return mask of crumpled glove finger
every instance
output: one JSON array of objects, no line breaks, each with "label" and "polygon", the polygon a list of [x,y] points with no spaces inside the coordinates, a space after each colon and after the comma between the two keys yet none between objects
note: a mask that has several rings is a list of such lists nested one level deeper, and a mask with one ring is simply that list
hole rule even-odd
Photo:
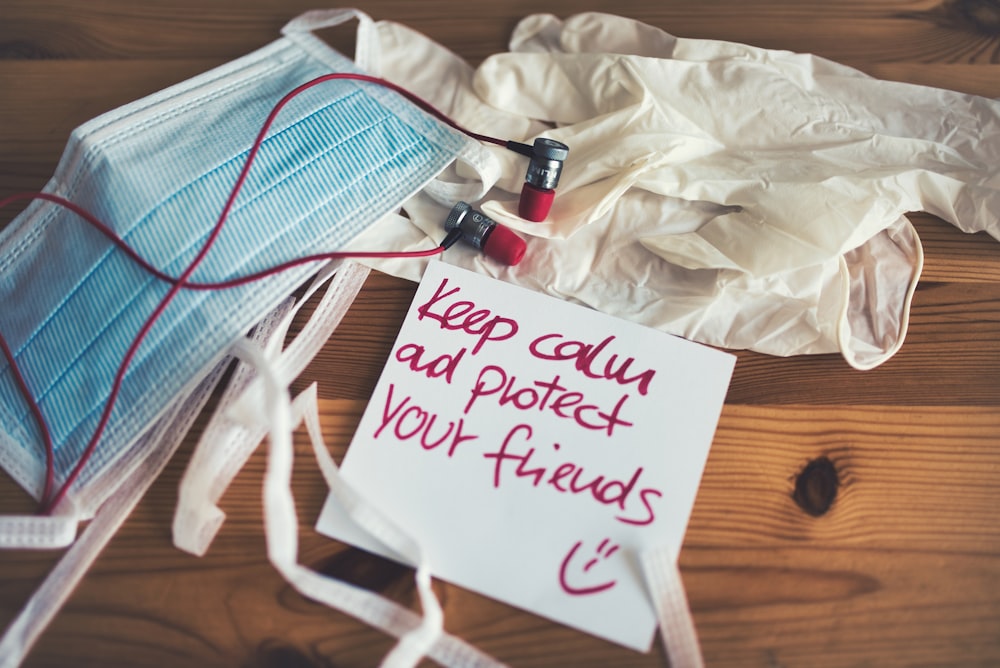
[{"label": "crumpled glove finger", "polygon": [[[459,243],[440,257],[442,261],[706,344],[783,356],[839,352],[852,367],[865,370],[881,364],[898,350],[905,337],[910,302],[923,260],[916,232],[905,217],[843,257],[831,258],[820,264],[762,278],[724,269],[689,269],[666,262],[649,253],[638,240],[658,230],[681,234],[698,229],[721,212],[716,205],[661,197],[642,190],[632,190],[620,199],[612,212],[567,240],[528,238],[525,259],[513,268],[493,262],[471,247]],[[405,204],[409,217],[430,236],[440,235],[440,223],[448,210],[426,196],[417,196]],[[427,261],[367,261],[382,271],[418,280]],[[413,247],[426,247],[426,239],[420,232],[413,237]],[[379,233],[371,229],[365,236],[376,239]]]},{"label": "crumpled glove finger", "polygon": [[561,19],[552,14],[532,14],[524,17],[517,23],[508,42],[508,48],[509,52],[532,53],[547,53],[562,52],[561,36],[564,23]]},{"label": "crumpled glove finger", "polygon": [[[381,21],[374,24],[380,51],[380,68],[385,78],[419,96],[465,129],[507,140],[524,141],[544,131],[547,126],[520,115],[507,113],[485,104],[475,93],[472,84],[474,70],[467,62],[450,50],[407,26],[390,21]],[[509,191],[519,191],[525,170],[524,158],[504,148],[487,146],[501,165],[499,186]],[[459,163],[456,176],[460,178],[475,178],[475,174],[465,170]]]},{"label": "crumpled glove finger", "polygon": [[[561,184],[557,198],[572,198],[574,189],[604,181],[608,170],[626,165],[647,165],[640,187],[671,196],[742,208],[714,220],[687,238],[655,245],[675,249],[667,259],[681,264],[680,253],[693,252],[687,266],[732,268],[760,276],[819,263],[849,251],[911,210],[927,210],[968,231],[986,230],[997,236],[1000,216],[1000,179],[996,178],[1000,155],[1000,102],[942,90],[857,77],[814,77],[787,60],[694,62],[601,54],[529,54],[497,55],[476,72],[474,84],[481,97],[498,108],[563,124],[552,136],[568,144],[573,152],[604,156]],[[628,141],[635,126],[664,131],[640,149]],[[756,253],[757,248],[781,248],[781,253]],[[694,160],[679,147],[694,145]],[[590,191],[588,201],[607,202]],[[608,179],[609,190],[620,184]]]},{"label": "crumpled glove finger", "polygon": [[[563,21],[549,21],[545,29],[548,41],[559,44],[558,48],[548,50],[566,53],[611,53],[696,62],[737,59],[749,61],[782,63],[795,69],[810,72],[813,76],[830,75],[868,78],[868,75],[856,69],[815,55],[763,48],[741,43],[719,40],[692,39],[675,36],[659,28],[630,18],[597,12],[585,12],[570,17]],[[531,49],[532,40],[527,33],[520,38],[524,49]],[[523,22],[528,30],[537,19],[526,17]],[[519,23],[513,34],[518,35],[522,29]]]},{"label": "crumpled glove finger", "polygon": [[[644,172],[666,162],[690,160],[718,149],[715,140],[702,134],[697,125],[678,116],[667,130],[654,98],[645,88],[627,57],[608,58],[598,54],[508,54],[489,57],[477,71],[473,84],[484,101],[502,110],[564,125],[542,134],[571,147],[547,223],[529,224],[518,217],[516,203],[489,201],[483,205],[484,210],[499,221],[531,235],[564,239],[605,214],[621,194],[630,189]],[[525,81],[534,76],[545,83],[525,90]]]},{"label": "crumpled glove finger", "polygon": [[677,38],[658,28],[632,19],[599,12],[588,12],[571,16],[564,21],[551,14],[536,14],[525,17],[516,25],[509,42],[510,52],[611,53],[670,58]]},{"label": "crumpled glove finger", "polygon": [[[555,197],[551,210],[544,222],[529,222],[521,218],[518,213],[519,203],[517,198],[489,199],[482,203],[482,211],[499,222],[526,235],[556,239],[568,239],[580,229],[604,217],[624,194],[632,189],[643,172],[648,168],[642,161],[634,165],[624,165],[616,170],[613,164],[606,165],[607,176],[597,181],[578,183],[577,173],[571,166],[558,189],[561,194],[565,187],[566,195],[560,194]],[[581,152],[574,157],[578,164],[589,165],[602,161],[606,157],[599,152],[592,156]],[[546,136],[559,139],[559,133],[547,133]]]}]

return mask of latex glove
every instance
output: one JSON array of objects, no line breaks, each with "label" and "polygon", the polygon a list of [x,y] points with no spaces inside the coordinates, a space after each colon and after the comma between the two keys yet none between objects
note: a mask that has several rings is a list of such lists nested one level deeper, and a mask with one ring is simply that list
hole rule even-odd
[{"label": "latex glove", "polygon": [[[730,348],[746,348],[776,355],[839,352],[854,368],[871,368],[889,358],[904,341],[910,299],[919,274],[922,258],[918,238],[904,217],[857,248],[808,267],[763,277],[726,269],[688,269],[665,261],[643,248],[641,238],[690,234],[726,210],[722,207],[652,194],[646,190],[630,189],[610,211],[565,240],[529,239],[526,258],[518,267],[501,267],[469,248],[455,246],[442,259],[506,281],[607,312],[698,341]],[[383,75],[402,83],[415,81],[419,92],[453,114],[455,120],[468,125],[493,112],[471,89],[471,68],[454,55],[412,31],[393,24],[380,24],[385,64]],[[620,41],[653,52],[683,44],[659,30],[624,19],[570,20],[565,24],[551,17],[530,17],[519,25],[511,44],[537,51],[593,43],[583,34],[611,26],[611,35],[628,35]],[[438,241],[448,209],[425,197],[417,197],[406,204],[407,218],[392,215],[372,228],[351,247],[410,249],[427,246],[427,235]],[[377,269],[418,281],[424,263],[409,261],[371,262]],[[524,165],[512,165],[516,179],[489,194],[494,201],[516,200]],[[755,54],[753,47],[712,42],[716,51]],[[826,68],[850,76],[865,76],[830,62]],[[448,82],[450,89],[435,84],[428,72]],[[496,122],[516,122],[518,117],[499,117]]]},{"label": "latex glove", "polygon": [[[425,36],[401,24],[389,21],[381,21],[374,24],[378,43],[380,75],[424,99],[465,129],[505,140],[524,141],[548,129],[547,125],[521,115],[502,111],[483,103],[471,86],[475,70],[456,54]],[[526,158],[504,148],[487,145],[501,166],[498,186],[509,191],[520,191],[526,168]],[[456,178],[475,178],[475,174],[462,172],[459,163]]]},{"label": "latex glove", "polygon": [[[909,305],[923,261],[918,238],[904,217],[857,250],[815,266],[761,278],[730,270],[686,269],[660,259],[644,248],[638,238],[658,228],[678,231],[696,228],[717,214],[712,205],[668,200],[640,191],[627,193],[608,217],[595,222],[567,240],[528,238],[525,259],[515,267],[502,266],[461,243],[440,256],[442,261],[699,342],[732,349],[746,349],[781,356],[838,352],[855,369],[875,368],[898,351],[905,337]],[[435,235],[448,211],[428,197],[418,196],[406,204],[410,220],[397,216],[380,222],[352,244],[359,248],[377,248],[390,234],[395,244],[409,231],[408,248],[427,247],[427,235]],[[418,281],[427,262],[393,260],[374,263],[376,269]]]},{"label": "latex glove", "polygon": [[[663,233],[680,234],[692,232],[725,210],[719,207],[657,196],[638,189],[627,193],[613,212],[564,242],[530,239],[528,257],[518,268],[500,267],[470,249],[456,246],[443,259],[523,286],[577,302],[695,340],[732,348],[747,348],[778,355],[839,352],[858,369],[872,367],[896,351],[905,331],[905,309],[884,308],[885,304],[904,304],[916,280],[915,257],[920,247],[905,220],[899,222],[895,243],[887,234],[879,248],[865,254],[879,256],[883,279],[856,285],[850,280],[851,266],[837,257],[813,267],[760,279],[733,271],[691,270],[667,263],[646,251],[638,239]],[[472,89],[472,68],[444,48],[399,24],[379,23],[383,75],[408,86],[471,129],[482,123],[513,135],[540,131],[541,125],[525,128],[523,117],[498,112],[482,102]],[[411,249],[427,246],[427,235],[437,241],[447,209],[422,196],[406,204],[408,219],[390,215],[353,243],[351,247]],[[630,35],[623,43],[644,45],[651,52],[677,42],[659,30],[624,20],[589,22],[589,26],[618,26],[609,34]],[[571,43],[561,21],[542,16],[550,42],[546,47],[528,46],[536,38],[521,30],[537,17],[530,17],[518,26],[524,48],[550,49]],[[370,264],[395,275],[419,280],[423,264],[410,261],[383,261]],[[515,200],[524,166],[512,164],[513,179],[490,195],[497,200]],[[878,295],[882,309],[867,309],[865,300],[851,299],[851,295]],[[579,35],[587,31],[588,21],[570,21]]]},{"label": "latex glove", "polygon": [[[998,237],[1000,141],[1000,102],[931,88],[875,80],[815,57],[714,42],[661,38],[660,48],[670,49],[670,58],[603,53],[537,52],[496,55],[478,69],[473,84],[482,99],[502,110],[558,124],[548,135],[572,147],[548,224],[521,223],[510,205],[494,201],[483,207],[497,220],[538,235],[565,238],[608,213],[624,192],[631,189],[732,207],[690,233],[648,235],[642,243],[665,259],[682,267],[730,269],[763,276],[821,264],[856,248],[897,221],[905,211],[927,210],[968,231],[985,230]],[[593,14],[574,33],[587,36],[590,51],[603,48],[594,42]],[[536,44],[553,45],[551,29]],[[653,32],[647,30],[643,48],[648,52]],[[574,42],[560,35],[560,47]],[[609,40],[612,47],[627,40]]]}]

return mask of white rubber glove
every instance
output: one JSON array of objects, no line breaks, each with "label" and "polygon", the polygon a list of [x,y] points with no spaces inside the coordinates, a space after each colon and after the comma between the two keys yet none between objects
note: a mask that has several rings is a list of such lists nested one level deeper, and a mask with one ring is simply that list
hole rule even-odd
[{"label": "white rubber glove", "polygon": [[[498,220],[534,234],[563,239],[607,214],[625,191],[632,189],[733,207],[690,233],[648,235],[642,243],[671,263],[690,268],[732,269],[762,276],[820,264],[854,249],[898,220],[905,211],[927,210],[966,230],[1000,234],[1000,131],[1000,102],[943,90],[876,80],[815,57],[714,42],[661,37],[660,46],[669,58],[609,53],[597,39],[627,25],[643,36],[638,50],[648,53],[655,48],[655,29],[641,29],[632,22],[587,14],[567,22],[573,34],[560,34],[559,46],[603,52],[543,52],[554,44],[551,21],[525,52],[492,56],[477,70],[473,85],[482,99],[498,109],[559,125],[546,135],[568,144],[571,150],[549,222],[539,226],[519,221],[510,206],[491,203],[485,211]],[[628,41],[609,38],[607,49]]]},{"label": "white rubber glove", "polygon": [[[500,267],[471,249],[456,246],[444,255],[444,260],[527,287],[703,342],[730,348],[746,348],[776,355],[840,352],[854,368],[870,368],[888,359],[899,348],[905,335],[910,301],[923,261],[916,233],[905,218],[900,217],[853,249],[808,266],[758,277],[741,270],[709,268],[692,269],[668,262],[645,249],[641,240],[692,234],[729,209],[720,206],[659,195],[649,189],[631,188],[605,213],[564,240],[529,239],[526,258],[518,267]],[[775,58],[802,63],[804,79],[810,70],[827,78],[866,79],[866,75],[829,61],[723,42],[684,40],[628,19],[589,14],[563,21],[544,15],[528,17],[517,26],[511,47],[540,54],[565,49],[567,53],[615,47],[655,57],[682,54],[692,60],[695,50],[707,58],[760,60]],[[472,69],[452,53],[400,25],[379,24],[383,42],[384,76],[411,87],[471,129],[499,134],[506,129],[512,137],[525,142],[545,129],[544,124],[522,125],[524,118],[490,109],[471,88]],[[438,240],[447,209],[420,196],[405,206],[413,227],[402,216],[388,219],[351,245],[360,248],[413,248],[427,245],[425,233]],[[481,206],[493,215],[505,201],[514,209],[525,165],[516,156],[506,169],[510,172]],[[398,262],[373,264],[376,268],[415,280],[421,276],[422,264]],[[509,218],[529,235],[543,233],[554,224],[529,224]],[[559,207],[566,189],[562,183],[556,200]],[[498,130],[474,125],[485,121]],[[571,151],[571,162],[580,158]]]},{"label": "white rubber glove", "polygon": [[[380,75],[416,94],[468,130],[505,140],[523,141],[548,129],[546,124],[527,118],[522,115],[505,112],[484,104],[472,88],[474,69],[456,54],[408,27],[389,21],[382,21],[374,24],[380,50],[379,63]],[[502,165],[499,187],[519,193],[526,168],[526,158],[504,148],[486,145]],[[464,174],[459,164],[458,178],[465,176],[475,178],[474,174]]]}]

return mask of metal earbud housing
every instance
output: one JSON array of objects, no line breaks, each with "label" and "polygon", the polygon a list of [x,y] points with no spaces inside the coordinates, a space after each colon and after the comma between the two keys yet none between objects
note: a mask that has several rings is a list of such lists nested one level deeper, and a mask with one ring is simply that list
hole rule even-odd
[{"label": "metal earbud housing", "polygon": [[548,138],[537,138],[534,142],[526,175],[525,182],[541,190],[553,190],[558,185],[564,162],[568,156],[569,147],[562,143]]},{"label": "metal earbud housing", "polygon": [[467,202],[458,202],[451,210],[445,222],[445,228],[449,233],[456,229],[460,231],[462,239],[495,260],[507,265],[517,265],[526,252],[526,244],[524,240],[508,229],[472,207]]}]

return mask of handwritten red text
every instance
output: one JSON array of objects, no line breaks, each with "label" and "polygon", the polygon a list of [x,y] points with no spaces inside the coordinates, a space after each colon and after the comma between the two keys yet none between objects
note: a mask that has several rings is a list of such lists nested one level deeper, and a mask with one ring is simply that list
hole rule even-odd
[{"label": "handwritten red text", "polygon": [[437,378],[443,376],[448,384],[452,382],[454,373],[465,353],[467,348],[461,348],[455,355],[443,354],[429,361],[425,360],[426,349],[420,344],[409,343],[400,347],[395,354],[396,360],[407,364],[412,371],[425,374],[429,378]]},{"label": "handwritten red text", "polygon": [[482,398],[489,397],[496,400],[499,406],[509,406],[523,411],[534,410],[540,412],[548,411],[561,418],[569,418],[585,429],[605,431],[611,437],[616,427],[627,427],[633,424],[620,416],[629,395],[622,395],[612,409],[606,410],[592,403],[588,403],[582,393],[569,390],[560,383],[560,376],[556,375],[552,380],[542,381],[536,380],[526,384],[519,384],[516,376],[509,376],[500,366],[488,365],[481,369],[463,413],[467,415],[473,406]]},{"label": "handwritten red text", "polygon": [[[617,506],[621,513],[614,518],[623,523],[640,526],[651,524],[655,519],[654,500],[663,496],[659,490],[649,487],[636,491],[644,469],[639,466],[627,481],[611,479],[602,474],[594,476],[588,474],[582,466],[572,462],[565,462],[556,466],[538,465],[534,463],[536,452],[535,447],[524,447],[531,439],[534,430],[528,424],[519,424],[509,431],[498,451],[483,454],[485,458],[494,460],[493,485],[499,489],[507,479],[526,479],[535,487],[544,486],[561,493],[579,494],[588,493],[597,502],[606,506]],[[636,510],[631,502],[636,496],[641,509]],[[552,444],[556,452],[562,447],[558,444]]]},{"label": "handwritten red text", "polygon": [[518,324],[512,319],[496,315],[487,309],[477,309],[475,303],[470,301],[454,301],[449,304],[447,300],[460,292],[461,288],[457,287],[444,291],[449,281],[446,277],[439,285],[434,294],[428,301],[417,308],[418,319],[422,320],[428,318],[438,322],[441,329],[458,330],[479,337],[471,352],[474,356],[486,343],[492,341],[503,341],[511,338],[518,332]]},{"label": "handwritten red text", "polygon": [[452,457],[459,445],[466,441],[473,440],[478,436],[463,433],[465,424],[463,419],[448,422],[446,427],[436,426],[438,415],[427,410],[412,402],[412,397],[406,396],[393,405],[394,384],[390,384],[385,402],[381,424],[373,434],[376,439],[390,426],[392,433],[399,441],[408,441],[416,438],[424,450],[432,450],[448,441],[447,456]]},{"label": "handwritten red text", "polygon": [[630,357],[619,363],[619,355],[612,353],[601,363],[602,355],[607,347],[615,341],[616,336],[610,335],[595,345],[574,340],[565,340],[563,334],[554,333],[541,336],[533,340],[529,346],[530,353],[536,358],[555,361],[573,361],[575,368],[590,378],[613,380],[622,386],[637,382],[638,392],[643,395],[647,394],[651,382],[656,370],[648,369],[632,376],[627,375],[635,359]]}]

